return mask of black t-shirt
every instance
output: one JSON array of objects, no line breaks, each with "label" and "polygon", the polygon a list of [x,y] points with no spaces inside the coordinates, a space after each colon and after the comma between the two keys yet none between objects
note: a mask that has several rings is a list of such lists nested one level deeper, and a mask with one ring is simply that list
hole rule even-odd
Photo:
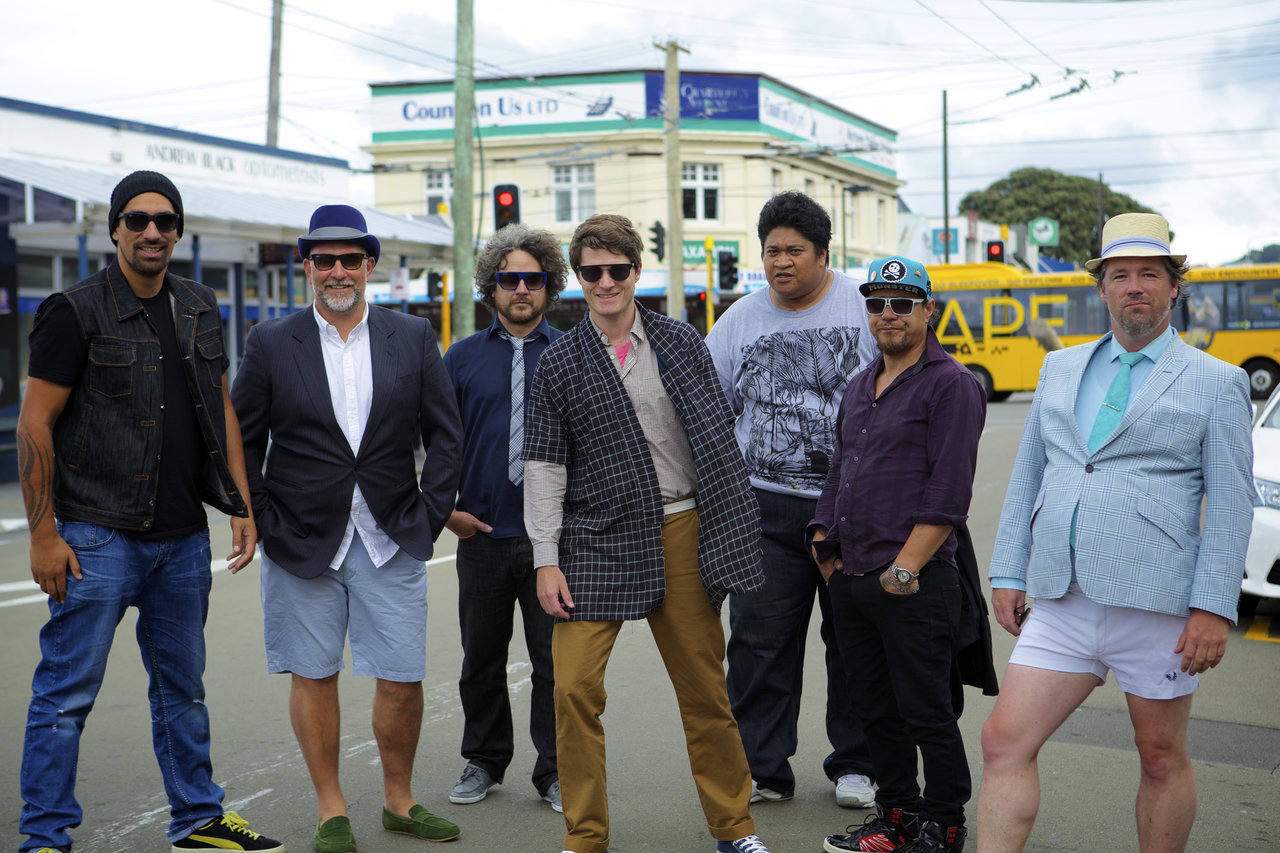
[{"label": "black t-shirt", "polygon": [[[132,537],[149,540],[173,538],[192,534],[206,528],[207,521],[201,498],[205,459],[205,447],[177,341],[169,289],[167,283],[156,296],[139,300],[160,341],[163,390],[161,457],[158,472],[155,513],[150,531],[129,531]],[[76,386],[85,370],[88,348],[74,310],[64,295],[55,293],[40,306],[30,337],[29,376],[69,387]]]}]

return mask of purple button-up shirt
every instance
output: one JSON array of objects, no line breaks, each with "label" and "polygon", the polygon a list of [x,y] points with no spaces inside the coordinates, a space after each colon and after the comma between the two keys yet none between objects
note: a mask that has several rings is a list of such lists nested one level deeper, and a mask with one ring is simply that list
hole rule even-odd
[{"label": "purple button-up shirt", "polygon": [[[876,398],[876,379],[884,369],[883,355],[850,381],[838,412],[834,461],[808,533],[823,527],[831,544],[818,543],[820,557],[831,556],[837,543],[844,573],[861,576],[884,568],[896,557],[916,524],[962,525],[968,514],[976,465],[978,444],[985,420],[985,399],[977,382],[967,369],[945,352],[930,329],[924,353],[916,364],[902,373]],[[956,540],[953,532],[933,557],[954,564]]]}]

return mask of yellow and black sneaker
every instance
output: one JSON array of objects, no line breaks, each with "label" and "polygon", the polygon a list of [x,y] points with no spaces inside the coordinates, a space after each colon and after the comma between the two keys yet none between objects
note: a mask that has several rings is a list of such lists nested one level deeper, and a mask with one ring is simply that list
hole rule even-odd
[{"label": "yellow and black sneaker", "polygon": [[248,821],[232,810],[196,829],[186,837],[174,843],[171,848],[172,853],[183,853],[187,851],[252,851],[256,853],[283,853],[285,846],[280,842],[262,835],[250,828]]}]

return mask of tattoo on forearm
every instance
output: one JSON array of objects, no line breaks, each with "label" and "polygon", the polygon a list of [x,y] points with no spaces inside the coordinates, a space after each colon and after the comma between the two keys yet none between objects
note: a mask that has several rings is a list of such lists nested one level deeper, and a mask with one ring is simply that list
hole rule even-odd
[{"label": "tattoo on forearm", "polygon": [[51,504],[52,472],[52,448],[44,446],[20,428],[16,434],[21,488],[28,516],[29,530],[33,532],[49,513]]}]

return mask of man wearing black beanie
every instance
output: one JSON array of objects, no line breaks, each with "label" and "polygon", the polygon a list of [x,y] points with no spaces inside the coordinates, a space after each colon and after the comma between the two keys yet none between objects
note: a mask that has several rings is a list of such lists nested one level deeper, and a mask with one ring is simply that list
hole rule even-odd
[{"label": "man wearing black beanie", "polygon": [[221,320],[213,290],[168,272],[169,259],[184,227],[181,195],[167,176],[141,170],[124,178],[112,193],[108,227],[117,255],[108,267],[41,303],[31,332],[29,378],[17,429],[20,477],[29,522],[32,577],[49,596],[50,618],[40,632],[41,659],[34,674],[21,770],[23,851],[68,851],[83,814],[74,794],[80,736],[102,681],[115,629],[129,605],[138,607],[137,638],[148,676],[154,746],[172,811],[168,834],[172,850],[283,851],[283,845],[252,830],[242,817],[222,808],[223,789],[213,781],[203,678],[211,554],[204,502],[230,516],[233,548],[228,567],[233,574],[252,561],[256,545],[239,426],[228,395]]}]

